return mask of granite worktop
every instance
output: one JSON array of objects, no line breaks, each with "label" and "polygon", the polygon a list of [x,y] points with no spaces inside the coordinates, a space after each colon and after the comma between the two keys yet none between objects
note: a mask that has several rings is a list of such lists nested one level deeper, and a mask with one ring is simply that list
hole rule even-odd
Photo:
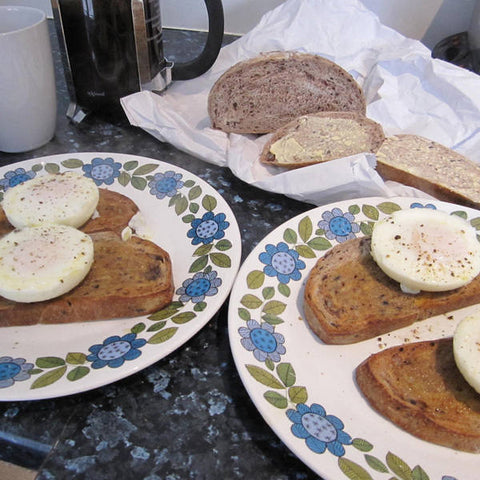
[{"label": "granite worktop", "polygon": [[[227,302],[210,322],[186,344],[150,367],[118,382],[91,391],[57,399],[0,403],[0,459],[37,470],[39,479],[168,479],[253,478],[258,479],[312,479],[318,477],[291,453],[267,425],[251,401],[237,373],[229,346],[227,320]],[[238,179],[227,169],[210,165],[155,139],[140,129],[131,126],[122,114],[106,118],[90,115],[79,124],[72,124],[65,116],[69,100],[56,36],[52,27],[52,41],[56,65],[58,100],[58,117],[55,137],[46,145],[32,152],[17,154],[0,153],[0,167],[26,159],[48,155],[88,151],[128,153],[157,159],[189,170],[212,185],[229,203],[237,219],[242,237],[242,259],[246,257],[257,243],[275,227],[312,206],[254,188]],[[197,32],[165,31],[165,51],[168,59],[184,61],[203,45],[204,35]]]}]

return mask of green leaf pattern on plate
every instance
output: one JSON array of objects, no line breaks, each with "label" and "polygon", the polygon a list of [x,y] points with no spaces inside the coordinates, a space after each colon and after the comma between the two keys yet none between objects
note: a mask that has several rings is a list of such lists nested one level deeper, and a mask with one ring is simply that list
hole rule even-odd
[{"label": "green leaf pattern on plate", "polygon": [[[239,319],[247,325],[238,329],[240,342],[245,349],[251,352],[258,363],[245,365],[248,374],[265,389],[263,397],[272,407],[286,411],[293,424],[291,428],[292,434],[305,441],[309,449],[320,454],[328,451],[338,457],[338,466],[343,475],[351,480],[363,480],[372,479],[375,473],[402,480],[429,480],[429,476],[419,465],[412,467],[392,452],[388,452],[383,460],[372,454],[374,447],[367,439],[352,438],[344,432],[341,420],[324,412],[322,406],[314,403],[310,407],[305,404],[309,399],[307,388],[297,383],[294,365],[281,359],[286,352],[281,328],[284,321],[282,317],[291,291],[288,285],[290,281],[305,281],[303,273],[295,278],[284,274],[293,271],[295,258],[287,256],[293,251],[310,262],[315,262],[318,256],[333,246],[359,234],[371,235],[374,223],[382,217],[401,209],[400,205],[389,200],[375,205],[365,205],[352,204],[343,212],[337,208],[323,214],[321,219],[316,226],[309,216],[302,217],[295,229],[289,226],[280,234],[285,246],[281,248],[268,245],[258,259],[267,266],[262,270],[256,269],[246,274],[247,291],[240,300],[241,305],[237,310]],[[348,448],[353,448],[358,452],[363,452],[364,463],[348,458]],[[480,229],[480,220],[476,218],[469,221],[476,229]],[[452,213],[468,218],[466,213],[461,211]],[[272,274],[272,269],[277,269],[283,276]],[[413,203],[411,207],[431,207]],[[331,432],[331,437],[327,438],[326,431]],[[273,355],[276,346],[278,355]],[[316,423],[317,429],[310,427]],[[455,478],[446,476],[450,480]]]},{"label": "green leaf pattern on plate", "polygon": [[[4,191],[18,183],[34,177],[43,170],[47,173],[58,173],[65,170],[78,170],[94,180],[98,186],[104,184],[108,186],[115,182],[122,187],[130,186],[139,191],[150,189],[150,194],[167,203],[181,219],[185,227],[185,235],[193,238],[192,245],[203,242],[200,246],[194,249],[189,270],[193,277],[185,280],[177,292],[177,298],[165,308],[148,316],[149,324],[140,323],[133,326],[127,335],[106,339],[102,345],[92,345],[88,352],[68,352],[64,357],[50,356],[37,358],[33,363],[27,363],[24,359],[0,358],[0,373],[5,373],[8,381],[0,382],[0,388],[12,387],[16,381],[31,381],[30,389],[45,388],[64,378],[72,382],[79,381],[99,368],[106,366],[117,369],[126,360],[132,360],[140,355],[142,346],[163,344],[176,335],[182,325],[195,320],[199,313],[207,308],[207,299],[215,295],[222,282],[221,271],[231,268],[232,261],[228,253],[233,243],[223,236],[229,224],[223,213],[214,215],[218,202],[214,196],[204,193],[202,186],[192,179],[182,179],[183,175],[170,170],[159,172],[159,164],[153,163],[142,164],[136,160],[126,161],[123,165],[112,158],[95,157],[88,163],[76,158],[69,158],[58,163],[34,164],[28,172],[20,168],[7,173],[0,183],[0,202],[3,198]],[[113,344],[119,346],[124,357],[101,363],[98,352],[114,354],[107,349]],[[198,225],[203,223],[212,230],[208,238],[197,235],[193,224]],[[204,217],[198,220],[197,215],[202,208],[205,212]],[[136,338],[141,333],[145,338]]]}]

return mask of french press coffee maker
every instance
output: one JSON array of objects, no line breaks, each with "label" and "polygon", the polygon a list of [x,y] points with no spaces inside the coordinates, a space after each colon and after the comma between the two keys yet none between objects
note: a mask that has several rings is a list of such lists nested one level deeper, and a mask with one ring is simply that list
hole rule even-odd
[{"label": "french press coffee maker", "polygon": [[[189,62],[174,64],[165,58],[163,48],[163,37],[160,12],[160,0],[51,0],[71,102],[66,115],[75,122],[81,121],[89,112],[118,107],[121,97],[143,90],[162,91],[174,80],[186,80],[197,77],[207,71],[215,62],[222,44],[224,29],[223,9],[221,0],[203,0],[207,9],[209,30],[204,48],[198,57]],[[179,9],[183,3],[179,0]]]}]

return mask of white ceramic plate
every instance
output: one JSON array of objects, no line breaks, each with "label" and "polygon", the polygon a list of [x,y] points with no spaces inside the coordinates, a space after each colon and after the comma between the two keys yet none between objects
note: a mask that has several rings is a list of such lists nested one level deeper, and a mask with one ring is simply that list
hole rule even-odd
[{"label": "white ceramic plate", "polygon": [[[61,396],[89,390],[118,380],[147,367],[180,347],[196,333],[216,314],[229,294],[240,263],[241,243],[239,229],[232,211],[218,192],[201,179],[185,170],[159,161],[137,156],[103,153],[78,153],[39,158],[0,168],[0,201],[4,191],[20,181],[49,172],[71,170],[82,172],[95,180],[99,187],[112,189],[130,197],[139,207],[153,240],[170,254],[173,266],[175,293],[171,306],[155,314],[143,317],[58,325],[44,325],[2,328],[0,338],[0,400],[29,400]],[[197,234],[199,225],[210,227]]]},{"label": "white ceramic plate", "polygon": [[389,346],[409,341],[438,338],[451,335],[458,320],[478,306],[456,311],[452,317],[442,315],[377,338],[352,345],[325,345],[311,332],[303,318],[303,289],[309,272],[319,258],[334,245],[351,237],[369,234],[375,221],[398,208],[422,207],[442,209],[465,216],[480,230],[480,212],[445,203],[428,200],[405,198],[384,199],[375,197],[341,202],[317,208],[290,220],[269,234],[252,252],[242,266],[231,293],[229,311],[229,338],[237,368],[248,393],[265,420],[288,447],[310,468],[327,480],[346,478],[358,480],[392,478],[418,480],[444,480],[477,478],[480,465],[479,455],[459,452],[420,440],[398,428],[371,409],[358,390],[353,379],[355,367],[371,354]]}]

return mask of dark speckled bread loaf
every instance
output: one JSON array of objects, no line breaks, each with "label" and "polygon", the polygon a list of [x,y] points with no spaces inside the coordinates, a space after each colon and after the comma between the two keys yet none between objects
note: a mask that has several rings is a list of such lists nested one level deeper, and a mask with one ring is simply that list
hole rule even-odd
[{"label": "dark speckled bread loaf", "polygon": [[228,69],[217,81],[211,89],[208,100],[208,111],[213,127],[229,133],[251,134],[262,134],[272,132],[288,122],[301,115],[323,111],[353,111],[365,114],[366,104],[363,92],[352,76],[337,64],[320,56],[289,51],[266,53],[254,58],[240,62]]}]

